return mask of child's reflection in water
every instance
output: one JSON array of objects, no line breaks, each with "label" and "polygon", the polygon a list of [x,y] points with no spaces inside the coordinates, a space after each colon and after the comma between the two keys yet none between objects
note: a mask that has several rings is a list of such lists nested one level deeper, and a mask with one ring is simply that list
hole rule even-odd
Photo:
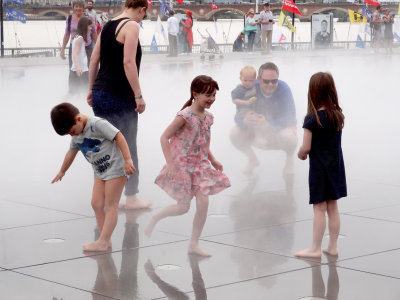
[{"label": "child's reflection in water", "polygon": [[[188,295],[177,288],[164,281],[156,274],[155,269],[151,261],[149,259],[145,264],[145,268],[146,272],[149,277],[160,289],[169,299],[174,300],[186,300],[191,298]],[[200,271],[199,264],[200,261],[207,258],[196,255],[190,254],[188,256],[192,272],[192,284],[194,295],[196,300],[207,300],[207,295],[204,282]]]},{"label": "child's reflection in water", "polygon": [[92,292],[92,297],[94,300],[99,299],[104,299],[104,295],[124,299],[139,299],[137,269],[139,254],[139,225],[136,221],[139,216],[143,213],[148,212],[148,210],[138,210],[134,211],[126,211],[125,216],[126,217],[125,230],[122,247],[121,258],[121,266],[119,275],[112,256],[112,253],[108,253],[100,255],[90,256],[92,259],[96,260],[98,267],[97,277]]}]

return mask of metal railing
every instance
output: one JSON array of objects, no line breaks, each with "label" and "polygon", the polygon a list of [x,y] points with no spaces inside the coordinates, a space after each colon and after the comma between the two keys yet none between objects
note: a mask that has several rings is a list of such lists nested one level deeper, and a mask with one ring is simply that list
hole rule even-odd
[{"label": "metal railing", "polygon": [[[59,47],[33,47],[29,48],[4,48],[4,58],[36,57],[55,57],[60,56],[61,48]],[[313,51],[312,44],[309,42],[297,42],[293,43],[287,42],[289,43],[273,43],[272,48],[274,52],[301,51]],[[192,48],[192,53],[211,53],[224,54],[233,52],[233,44],[218,44],[214,49],[210,49],[206,51],[202,51],[200,44],[194,44]],[[323,49],[338,50],[351,50],[359,47],[360,43],[356,41],[335,41],[328,47]],[[145,45],[141,47],[144,54],[164,54],[168,53],[168,45],[163,45],[157,46],[157,51],[150,45]],[[400,48],[400,41],[393,42],[393,48]],[[364,43],[366,48],[371,48],[370,40]],[[68,55],[69,48],[65,48],[65,54]],[[255,48],[254,52],[261,50],[256,48]],[[318,50],[322,50],[320,47]]]}]

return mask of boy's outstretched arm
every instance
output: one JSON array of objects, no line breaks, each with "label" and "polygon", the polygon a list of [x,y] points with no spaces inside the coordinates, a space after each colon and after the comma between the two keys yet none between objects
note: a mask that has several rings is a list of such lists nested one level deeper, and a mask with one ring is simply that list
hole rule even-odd
[{"label": "boy's outstretched arm", "polygon": [[69,150],[65,156],[63,163],[60,170],[56,176],[52,181],[51,183],[54,183],[61,180],[65,174],[65,173],[69,168],[74,160],[78,151],[76,150]]},{"label": "boy's outstretched arm", "polygon": [[128,145],[125,138],[121,132],[118,132],[114,138],[118,145],[125,161],[125,171],[127,175],[132,175],[136,170],[132,160]]}]

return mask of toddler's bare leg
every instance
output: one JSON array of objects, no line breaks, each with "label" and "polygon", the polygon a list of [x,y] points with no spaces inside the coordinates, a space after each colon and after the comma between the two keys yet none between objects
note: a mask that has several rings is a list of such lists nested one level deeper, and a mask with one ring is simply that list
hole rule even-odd
[{"label": "toddler's bare leg", "polygon": [[248,160],[247,166],[244,168],[243,173],[248,174],[252,173],[252,171],[260,164],[252,148],[252,144],[254,139],[254,134],[249,130],[245,130],[235,126],[231,131],[230,135],[230,139],[232,143],[238,150],[242,152],[247,156]]},{"label": "toddler's bare leg", "polygon": [[124,186],[126,182],[126,177],[120,177],[105,181],[104,182],[104,193],[105,197],[104,214],[105,212],[104,223],[102,229],[100,232],[100,237],[97,241],[84,245],[83,248],[86,251],[106,251],[111,244],[111,236],[115,227],[117,223],[118,217],[118,205]]},{"label": "toddler's bare leg", "polygon": [[334,256],[338,255],[337,245],[337,241],[339,236],[340,228],[340,217],[338,209],[337,201],[335,200],[327,200],[328,226],[330,239],[329,237],[329,243],[327,248],[323,249],[324,252]]},{"label": "toddler's bare leg", "polygon": [[166,207],[160,211],[160,212],[153,216],[150,222],[146,227],[144,231],[144,232],[147,237],[151,237],[152,232],[156,224],[162,219],[167,218],[165,217],[176,216],[181,215],[187,213],[190,208],[190,203],[176,203],[178,204],[171,205]]},{"label": "toddler's bare leg", "polygon": [[326,218],[325,214],[327,209],[327,205],[326,201],[321,203],[315,204],[313,206],[314,211],[313,230],[313,239],[311,247],[295,253],[294,255],[300,257],[320,258],[322,254],[321,251],[321,247],[322,241],[326,226]]},{"label": "toddler's bare leg", "polygon": [[291,128],[287,128],[282,130],[278,133],[278,138],[280,146],[286,153],[286,161],[285,166],[283,172],[285,174],[294,174],[294,153],[296,149],[297,145],[297,137],[293,129]]},{"label": "toddler's bare leg", "polygon": [[199,244],[199,239],[203,230],[207,216],[209,201],[207,195],[204,195],[199,192],[196,195],[196,211],[195,216],[193,222],[193,226],[191,238],[189,247],[188,252],[191,254],[197,254],[201,256],[212,256],[208,253],[207,253],[200,249]]}]

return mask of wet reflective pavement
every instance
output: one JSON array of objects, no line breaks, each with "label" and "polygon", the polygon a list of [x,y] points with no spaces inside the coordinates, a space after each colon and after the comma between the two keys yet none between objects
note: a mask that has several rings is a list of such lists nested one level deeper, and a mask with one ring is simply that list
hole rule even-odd
[{"label": "wet reflective pavement", "polygon": [[[283,53],[264,56],[257,54],[244,56],[232,55],[220,59],[201,61],[197,55],[170,59],[150,55],[143,58],[140,77],[147,110],[140,118],[138,140],[140,167],[140,198],[154,202],[151,209],[136,211],[120,211],[118,223],[112,238],[113,246],[109,253],[83,253],[82,245],[96,238],[96,222],[89,202],[94,174],[82,155],[78,156],[61,183],[50,185],[69,146],[69,138],[54,134],[49,117],[50,108],[64,100],[70,101],[84,113],[91,114],[91,110],[83,98],[64,99],[67,89],[67,66],[47,60],[28,66],[21,59],[6,67],[0,60],[0,84],[2,108],[0,123],[2,142],[0,153],[2,164],[0,203],[0,299],[286,299],[400,299],[400,159],[398,82],[400,62],[398,53],[391,56],[361,52],[324,51],[313,56],[309,53]],[[312,207],[308,205],[308,162],[296,160],[294,177],[283,176],[284,154],[278,151],[256,151],[261,164],[252,175],[246,176],[241,171],[246,163],[243,155],[233,147],[229,140],[235,108],[230,99],[230,92],[239,82],[239,70],[246,65],[259,66],[270,59],[280,67],[280,78],[290,85],[296,102],[298,121],[298,137],[302,136],[301,123],[306,111],[308,79],[316,71],[330,71],[335,78],[341,104],[346,117],[343,135],[343,149],[347,175],[349,196],[338,201],[342,224],[338,258],[323,256],[321,260],[296,259],[292,253],[311,244]],[[212,133],[211,149],[231,180],[232,187],[210,198],[209,214],[201,240],[201,247],[214,256],[203,258],[186,255],[195,207],[187,215],[164,219],[157,225],[151,238],[147,238],[142,231],[154,214],[174,201],[153,183],[164,162],[159,140],[160,135],[189,96],[189,87],[192,79],[199,74],[207,74],[216,79],[221,87],[211,111],[215,118]]]}]

